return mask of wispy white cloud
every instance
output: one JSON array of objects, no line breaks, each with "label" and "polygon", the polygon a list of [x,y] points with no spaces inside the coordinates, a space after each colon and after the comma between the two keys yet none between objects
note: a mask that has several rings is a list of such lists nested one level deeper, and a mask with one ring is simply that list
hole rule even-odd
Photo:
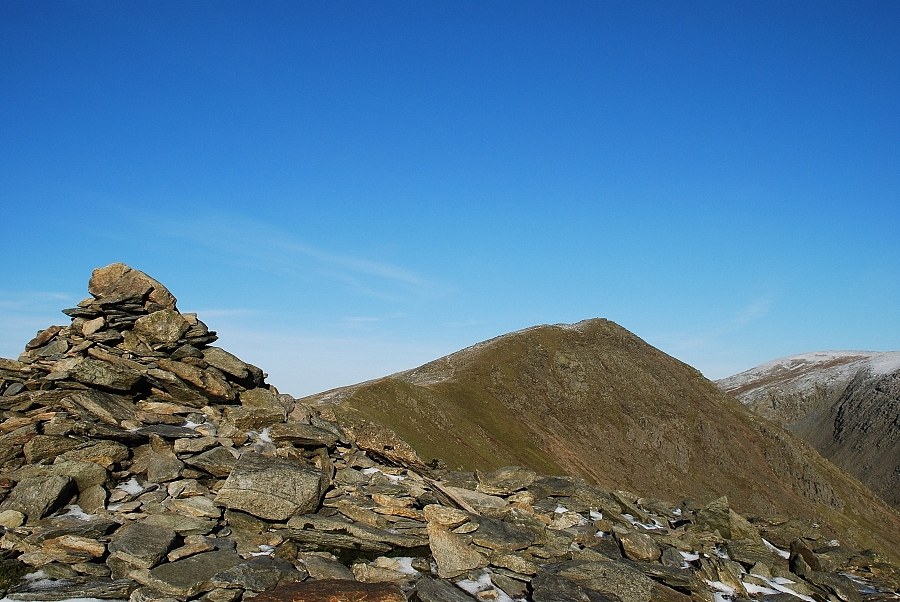
[{"label": "wispy white cloud", "polygon": [[737,314],[730,324],[726,326],[726,331],[731,332],[740,328],[753,321],[768,315],[774,303],[774,299],[771,295],[767,295],[752,301],[739,312]]},{"label": "wispy white cloud", "polygon": [[340,283],[357,294],[387,300],[407,299],[411,296],[431,296],[445,294],[450,287],[394,263],[335,251],[308,244],[295,234],[287,231],[277,225],[224,215],[205,216],[202,228],[202,236],[198,236],[197,226],[187,220],[175,222],[149,214],[129,210],[125,218],[160,235],[188,241],[193,245],[199,245],[220,254],[222,258],[260,272],[268,272],[282,278],[296,277],[299,272],[311,272]]}]

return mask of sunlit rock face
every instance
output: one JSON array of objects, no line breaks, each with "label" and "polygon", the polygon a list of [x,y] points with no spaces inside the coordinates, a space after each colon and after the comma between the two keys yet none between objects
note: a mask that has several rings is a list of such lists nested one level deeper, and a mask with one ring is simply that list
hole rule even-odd
[{"label": "sunlit rock face", "polygon": [[896,509],[900,509],[900,373],[900,352],[829,351],[796,355],[768,362],[752,369],[716,382],[722,389],[734,395],[754,412],[778,423],[811,443],[820,453],[842,469],[856,477]]}]

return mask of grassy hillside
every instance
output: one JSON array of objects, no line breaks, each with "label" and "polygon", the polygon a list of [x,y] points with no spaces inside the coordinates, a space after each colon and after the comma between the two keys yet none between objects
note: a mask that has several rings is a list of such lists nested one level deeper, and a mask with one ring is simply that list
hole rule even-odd
[{"label": "grassy hillside", "polygon": [[653,348],[628,331],[607,320],[591,320],[572,326],[542,326],[499,337],[406,372],[308,398],[308,402],[339,403],[340,412],[353,412],[393,429],[425,459],[440,458],[451,467],[489,469],[512,464],[526,465],[542,473],[564,473],[583,477],[609,489],[627,489],[646,495],[674,501],[692,497],[702,502],[727,494],[736,510],[751,515],[804,517],[822,521],[864,546],[874,546],[895,555],[900,546],[900,517],[866,489],[823,459],[808,445],[777,426],[754,416],[694,369]]}]

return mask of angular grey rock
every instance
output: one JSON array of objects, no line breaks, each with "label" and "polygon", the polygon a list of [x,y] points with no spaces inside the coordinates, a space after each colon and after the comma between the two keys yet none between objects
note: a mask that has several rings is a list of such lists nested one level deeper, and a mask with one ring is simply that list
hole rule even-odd
[{"label": "angular grey rock", "polygon": [[50,435],[37,435],[25,444],[23,448],[26,462],[30,464],[37,464],[47,460],[52,459],[65,452],[75,448],[81,443],[79,440],[69,437]]},{"label": "angular grey rock", "polygon": [[484,517],[477,518],[478,528],[471,535],[473,542],[480,546],[499,552],[508,552],[525,549],[535,541],[535,534],[530,530],[501,520]]},{"label": "angular grey rock", "polygon": [[0,506],[0,510],[15,510],[23,513],[27,518],[28,523],[36,522],[67,503],[77,492],[74,480],[67,476],[51,475],[52,476],[26,478],[18,482],[8,497]]},{"label": "angular grey rock", "polygon": [[456,577],[468,571],[486,566],[488,562],[487,557],[467,545],[467,540],[463,536],[452,533],[444,527],[436,523],[428,523],[427,529],[430,549],[438,569],[438,575],[442,578],[451,578]]},{"label": "angular grey rock", "polygon": [[535,471],[519,466],[504,467],[488,473],[476,472],[478,480],[477,491],[491,495],[508,495],[530,486],[534,481],[536,477]]},{"label": "angular grey rock", "polygon": [[548,571],[540,574],[531,582],[533,587],[532,602],[621,602],[621,598],[613,594],[605,593],[590,589],[578,582]]},{"label": "angular grey rock", "polygon": [[643,533],[631,532],[621,534],[617,534],[616,538],[621,546],[624,556],[629,559],[633,560],[649,562],[659,560],[661,553],[661,549],[656,544],[651,536]]},{"label": "angular grey rock", "polygon": [[135,370],[123,366],[110,364],[89,358],[85,358],[70,370],[70,374],[73,379],[83,384],[118,391],[129,391],[133,389],[143,376]]},{"label": "angular grey rock", "polygon": [[231,509],[241,510],[267,520],[286,520],[295,514],[313,512],[318,506],[322,495],[321,486],[322,473],[318,470],[303,466],[296,462],[249,453],[245,453],[236,465],[216,496],[216,503]]},{"label": "angular grey rock", "polygon": [[[85,390],[71,393],[62,402],[77,415],[82,415],[86,413],[110,425],[119,426],[123,420],[133,420],[135,416],[135,409],[131,398],[95,390]],[[132,369],[125,367],[121,369],[126,373],[136,377],[134,381],[126,380],[122,381],[120,390],[129,390],[139,380],[140,375]],[[88,362],[96,362],[96,360],[84,360]]]},{"label": "angular grey rock", "polygon": [[303,565],[309,574],[313,579],[334,579],[353,580],[355,578],[351,570],[336,560],[312,554],[301,554],[300,559]]},{"label": "angular grey rock", "polygon": [[76,484],[78,491],[82,492],[96,485],[105,485],[109,483],[109,473],[102,465],[92,462],[62,459],[51,465],[27,465],[10,473],[9,476],[15,479],[36,478],[45,478],[51,476],[60,476],[72,478]]},{"label": "angular grey rock", "polygon": [[175,343],[186,333],[190,326],[186,319],[177,310],[166,308],[140,317],[134,322],[133,331],[141,338],[149,343],[153,347],[157,345],[171,345]]},{"label": "angular grey rock", "polygon": [[146,274],[121,263],[115,263],[94,270],[88,285],[88,292],[97,299],[115,298],[133,300],[141,304],[145,299],[158,306],[174,309],[176,305],[176,299],[165,286]]},{"label": "angular grey rock", "polygon": [[231,472],[237,463],[237,459],[233,453],[227,448],[219,446],[201,453],[195,456],[183,458],[183,462],[189,466],[197,468],[217,477],[227,477]]},{"label": "angular grey rock", "polygon": [[218,347],[208,347],[202,351],[202,357],[211,365],[226,373],[231,375],[240,380],[244,380],[250,376],[250,366],[232,354]]},{"label": "angular grey rock", "polygon": [[606,561],[589,562],[571,561],[549,567],[550,571],[566,579],[574,581],[586,589],[610,596],[614,596],[625,602],[650,602],[654,581],[636,569],[623,562],[610,560]]},{"label": "angular grey rock", "polygon": [[141,522],[133,522],[122,527],[112,535],[108,548],[111,556],[120,559],[137,568],[149,569],[159,564],[171,548],[176,540],[177,534],[170,529]]},{"label": "angular grey rock", "polygon": [[182,599],[194,597],[203,592],[209,591],[217,587],[211,582],[215,575],[244,561],[234,551],[213,551],[198,554],[187,558],[164,564],[145,572],[136,571],[131,574],[133,578],[144,585],[151,587],[167,595],[174,596]]},{"label": "angular grey rock", "polygon": [[337,435],[330,431],[310,425],[291,422],[286,423],[273,424],[269,429],[269,436],[274,441],[287,441],[296,445],[307,446],[323,446],[332,447],[338,442],[339,438]]},{"label": "angular grey rock", "polygon": [[239,588],[255,592],[265,591],[284,583],[301,581],[309,575],[296,569],[288,560],[263,556],[250,558],[246,561],[223,570],[215,574],[210,581],[212,585],[222,588]]}]

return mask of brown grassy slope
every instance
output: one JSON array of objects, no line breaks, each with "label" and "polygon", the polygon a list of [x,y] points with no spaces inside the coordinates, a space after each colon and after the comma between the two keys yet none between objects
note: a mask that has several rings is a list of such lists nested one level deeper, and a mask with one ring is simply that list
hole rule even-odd
[{"label": "brown grassy slope", "polygon": [[608,489],[628,489],[640,494],[673,500],[689,497],[704,501],[726,494],[735,509],[745,514],[814,518],[851,537],[860,546],[874,546],[896,557],[900,544],[900,516],[854,480],[820,457],[810,446],[774,424],[755,417],[696,370],[659,351],[611,321],[597,319],[570,326],[541,326],[499,337],[406,372],[307,398],[308,401],[330,402],[392,428],[425,458],[440,458],[452,467],[489,469],[520,463],[543,473],[565,473],[584,477]]}]

